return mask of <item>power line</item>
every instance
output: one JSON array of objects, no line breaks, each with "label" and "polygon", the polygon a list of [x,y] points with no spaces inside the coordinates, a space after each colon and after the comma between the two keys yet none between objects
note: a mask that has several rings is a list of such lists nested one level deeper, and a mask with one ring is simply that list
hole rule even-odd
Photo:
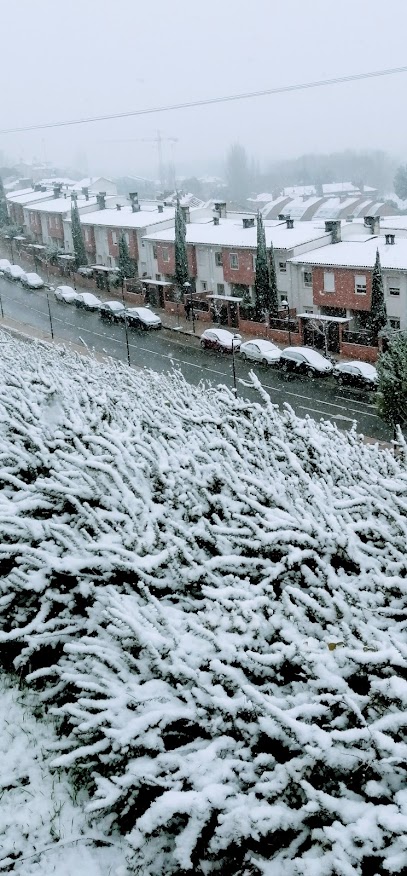
[{"label": "power line", "polygon": [[224,96],[191,101],[182,103],[140,109],[117,113],[53,122],[4,129],[0,129],[0,134],[6,134],[26,132],[45,129],[64,127],[101,121],[118,119],[152,114],[196,107],[230,102],[315,88],[393,75],[407,72],[407,65],[383,70],[349,75],[310,82]]}]

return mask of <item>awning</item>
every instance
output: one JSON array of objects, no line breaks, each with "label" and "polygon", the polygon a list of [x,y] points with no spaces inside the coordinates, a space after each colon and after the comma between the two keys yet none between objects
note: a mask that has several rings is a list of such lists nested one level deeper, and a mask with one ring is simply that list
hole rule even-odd
[{"label": "awning", "polygon": [[139,278],[141,283],[146,285],[161,286],[159,287],[168,286],[172,286],[175,284],[170,281],[155,280],[142,278]]},{"label": "awning", "polygon": [[210,294],[205,296],[208,299],[214,299],[227,302],[232,302],[239,303],[244,300],[243,299],[242,297],[229,296],[225,296],[220,294]]},{"label": "awning", "polygon": [[346,323],[352,321],[352,317],[338,317],[330,316],[322,314],[305,313],[296,314],[298,318],[313,320],[317,322],[325,322]]}]

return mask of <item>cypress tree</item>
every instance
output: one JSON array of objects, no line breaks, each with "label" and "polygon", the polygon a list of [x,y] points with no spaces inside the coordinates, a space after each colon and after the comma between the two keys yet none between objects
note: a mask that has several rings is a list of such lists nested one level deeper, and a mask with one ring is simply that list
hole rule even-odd
[{"label": "cypress tree", "polygon": [[180,205],[178,196],[177,198],[175,220],[175,265],[174,282],[181,290],[185,282],[188,282],[189,277],[186,242],[186,226],[183,212]]},{"label": "cypress tree", "polygon": [[130,257],[129,250],[124,232],[122,231],[120,234],[118,248],[118,266],[121,279],[135,277],[135,266],[133,261]]},{"label": "cypress tree", "polygon": [[256,264],[255,280],[256,302],[256,316],[258,320],[264,319],[264,313],[269,311],[269,271],[267,257],[266,242],[263,221],[260,211],[258,211],[257,218],[257,241]]},{"label": "cypress tree", "polygon": [[277,282],[275,262],[273,243],[271,244],[269,252],[269,299],[268,306],[269,314],[274,317],[278,317],[279,304]]},{"label": "cypress tree", "polygon": [[381,329],[385,327],[387,323],[387,313],[384,295],[383,279],[382,275],[379,252],[377,248],[375,264],[373,272],[372,287],[371,308],[368,320],[368,328],[372,341],[377,344],[378,335]]},{"label": "cypress tree", "polygon": [[2,179],[0,176],[0,226],[3,226],[9,224],[9,218],[7,206],[7,202]]},{"label": "cypress tree", "polygon": [[377,364],[378,378],[377,408],[382,419],[394,426],[398,425],[405,426],[407,422],[407,337],[403,334],[393,336],[389,343],[388,349],[380,357]]},{"label": "cypress tree", "polygon": [[71,208],[71,228],[73,245],[75,257],[76,267],[87,264],[87,258],[82,229],[79,212],[76,201],[73,200]]}]

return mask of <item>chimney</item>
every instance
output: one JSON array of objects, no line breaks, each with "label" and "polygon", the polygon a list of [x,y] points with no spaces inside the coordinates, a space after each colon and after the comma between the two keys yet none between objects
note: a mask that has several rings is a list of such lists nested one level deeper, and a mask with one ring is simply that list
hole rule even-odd
[{"label": "chimney", "polygon": [[183,214],[184,218],[185,224],[189,224],[190,222],[190,210],[189,206],[185,205],[181,205],[181,210]]},{"label": "chimney", "polygon": [[76,203],[77,201],[78,196],[77,192],[71,192],[71,202],[72,202]]},{"label": "chimney", "polygon": [[380,233],[380,216],[364,216],[364,225],[370,228],[372,235],[378,236]]},{"label": "chimney", "polygon": [[104,210],[106,207],[105,199],[106,195],[106,192],[99,192],[96,196],[98,210]]},{"label": "chimney", "polygon": [[254,227],[255,223],[255,217],[243,217],[243,228],[246,229],[252,227]]},{"label": "chimney", "polygon": [[62,185],[60,184],[55,184],[53,187],[53,192],[54,198],[59,198],[61,194]]},{"label": "chimney", "polygon": [[293,219],[289,217],[286,219],[286,223],[287,229],[293,229],[294,227],[294,219]]},{"label": "chimney", "polygon": [[354,215],[352,214],[350,214],[346,216],[346,222],[349,223],[353,222],[354,218]]},{"label": "chimney", "polygon": [[329,220],[325,222],[325,232],[331,233],[332,237],[332,243],[336,243],[341,242],[341,220]]},{"label": "chimney", "polygon": [[42,185],[37,183],[37,184],[34,185],[34,191],[36,192],[41,191],[42,186],[40,186]]},{"label": "chimney", "polygon": [[219,213],[219,217],[222,218],[226,218],[227,214],[226,207],[226,202],[222,201],[223,202],[214,202],[214,208],[217,213]]},{"label": "chimney", "polygon": [[89,201],[89,187],[85,186],[87,187],[82,187],[82,193],[87,201],[88,199]]},{"label": "chimney", "polygon": [[132,212],[138,212],[140,211],[140,207],[138,199],[138,193],[136,192],[129,192],[129,197],[131,205]]},{"label": "chimney", "polygon": [[162,204],[158,204],[158,212],[162,214],[164,211],[164,205]]},{"label": "chimney", "polygon": [[219,226],[220,222],[220,217],[214,215],[213,218],[213,224],[217,226]]},{"label": "chimney", "polygon": [[280,221],[284,221],[286,218],[285,214],[278,214],[278,220]]},{"label": "chimney", "polygon": [[385,244],[388,245],[394,245],[395,243],[395,234],[393,233],[386,233],[385,236]]},{"label": "chimney", "polygon": [[41,185],[40,188],[41,192],[46,192],[47,190],[45,185]]},{"label": "chimney", "polygon": [[119,211],[121,210],[121,204],[118,204],[117,202],[116,206],[116,210]]}]

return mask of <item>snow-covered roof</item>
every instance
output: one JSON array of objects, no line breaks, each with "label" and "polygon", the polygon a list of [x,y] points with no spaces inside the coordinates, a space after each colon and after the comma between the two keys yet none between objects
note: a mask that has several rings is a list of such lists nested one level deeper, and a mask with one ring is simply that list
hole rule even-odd
[{"label": "snow-covered roof", "polygon": [[[131,207],[127,206],[120,210],[108,208],[87,213],[81,215],[81,221],[83,225],[92,225],[109,227],[128,228],[143,228],[169,220],[175,219],[175,207],[164,207],[161,213],[158,211],[157,206],[150,208],[146,207],[137,212],[132,212]],[[84,203],[90,203],[90,201]]]},{"label": "snow-covered roof", "polygon": [[[188,243],[199,245],[209,245],[217,247],[231,247],[256,249],[257,243],[257,226],[243,228],[242,221],[238,222],[227,219],[220,219],[219,225],[214,225],[212,221],[205,223],[190,223],[186,225],[186,239]],[[272,243],[275,248],[289,250],[296,246],[326,238],[327,233],[322,225],[309,222],[299,223],[289,230],[285,222],[271,225],[265,224],[266,241],[268,246]],[[175,236],[175,229],[173,227],[144,236],[149,241],[174,242]]]},{"label": "snow-covered roof", "polygon": [[381,265],[383,269],[396,270],[407,270],[407,238],[396,239],[394,245],[386,244],[383,238],[375,237],[365,241],[353,240],[333,244],[309,251],[301,255],[293,257],[290,261],[297,264],[350,267],[358,267],[372,270],[375,262],[376,251],[379,250]]},{"label": "snow-covered roof", "polygon": [[73,185],[76,188],[83,188],[92,186],[101,181],[104,181],[112,183],[114,181],[109,178],[100,176],[98,177],[93,177],[85,178],[81,180],[74,182]]},{"label": "snow-covered roof", "polygon": [[[64,214],[70,212],[72,204],[73,203],[70,197],[49,198],[52,193],[48,192],[48,200],[44,201],[39,204],[28,204],[31,211],[38,212]],[[77,205],[80,211],[80,207],[88,207],[97,204],[96,198],[90,198],[87,200],[84,198],[77,198]]]},{"label": "snow-covered roof", "polygon": [[246,199],[250,202],[257,203],[263,203],[272,202],[273,200],[273,193],[263,192],[254,197],[253,197]]},{"label": "snow-covered roof", "polygon": [[358,199],[354,197],[350,197],[346,199],[340,199],[340,197],[333,197],[325,200],[317,209],[313,218],[335,219],[344,211],[352,212],[352,208],[358,203]]},{"label": "snow-covered roof", "polygon": [[311,196],[316,194],[316,189],[315,185],[311,185],[303,186],[299,185],[297,186],[291,186],[283,188],[283,193],[285,197],[289,196],[295,198],[300,197],[304,195]]},{"label": "snow-covered roof", "polygon": [[322,184],[322,190],[325,195],[335,194],[338,193],[359,192],[359,188],[350,182],[341,182],[343,183],[338,183]]},{"label": "snow-covered roof", "polygon": [[27,204],[35,203],[41,201],[45,201],[53,195],[49,190],[45,192],[39,191],[35,191],[32,189],[27,189],[21,191],[13,192],[6,195],[7,200],[12,204],[19,204],[23,206]]},{"label": "snow-covered roof", "polygon": [[320,200],[320,196],[300,197],[295,198],[286,205],[284,209],[284,213],[292,218],[301,220],[304,215],[313,205],[317,204]]}]

